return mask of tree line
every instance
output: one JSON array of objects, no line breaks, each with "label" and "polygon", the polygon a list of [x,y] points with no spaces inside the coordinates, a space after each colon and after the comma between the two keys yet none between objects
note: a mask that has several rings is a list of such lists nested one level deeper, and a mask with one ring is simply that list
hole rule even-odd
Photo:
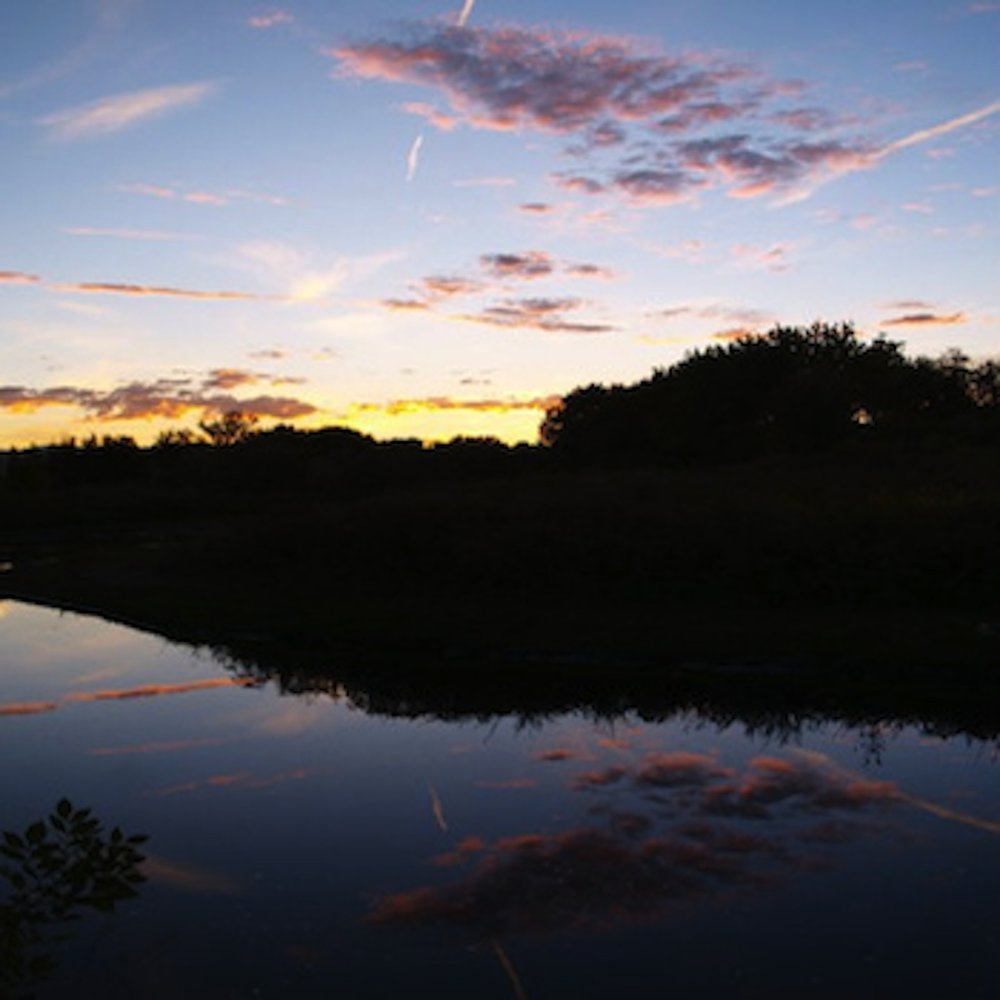
[{"label": "tree line", "polygon": [[682,466],[741,460],[767,454],[812,454],[876,442],[890,446],[925,442],[1000,445],[1000,364],[991,360],[975,364],[956,350],[935,359],[905,356],[901,344],[881,336],[864,341],[850,324],[816,323],[808,327],[776,326],[767,332],[694,351],[675,364],[630,385],[592,384],[574,389],[544,415],[537,445],[508,446],[493,437],[460,437],[427,448],[417,439],[378,440],[343,426],[304,431],[283,424],[262,430],[255,415],[235,410],[201,422],[197,429],[167,429],[146,449],[127,436],[96,436],[7,453],[4,480],[8,486],[44,487],[152,478],[261,486],[266,481],[305,484],[318,481],[360,485],[424,478],[501,474],[568,464]]}]

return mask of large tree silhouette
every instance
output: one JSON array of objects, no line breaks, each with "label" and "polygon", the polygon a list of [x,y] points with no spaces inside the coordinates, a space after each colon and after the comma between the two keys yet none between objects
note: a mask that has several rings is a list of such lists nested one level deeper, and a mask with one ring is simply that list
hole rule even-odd
[{"label": "large tree silhouette", "polygon": [[863,342],[850,324],[816,323],[809,327],[777,326],[763,335],[749,335],[693,353],[670,368],[656,370],[650,378],[630,386],[589,386],[575,390],[548,412],[539,432],[542,442],[568,454],[625,461],[638,458],[674,461],[736,457],[767,451],[811,451],[825,449],[853,435],[915,433],[975,406],[969,391],[970,371],[963,365],[906,358],[899,344],[881,336]]}]

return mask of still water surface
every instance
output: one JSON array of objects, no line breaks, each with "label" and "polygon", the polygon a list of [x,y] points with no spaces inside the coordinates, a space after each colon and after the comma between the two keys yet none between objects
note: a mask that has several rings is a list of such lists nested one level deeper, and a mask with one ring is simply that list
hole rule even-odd
[{"label": "still water surface", "polygon": [[871,733],[823,722],[790,739],[749,735],[741,725],[717,726],[691,715],[651,724],[637,714],[602,720],[573,713],[527,725],[512,716],[462,722],[367,715],[342,696],[282,694],[273,682],[251,682],[207,653],[92,618],[7,602],[0,607],[0,828],[21,832],[67,797],[111,827],[148,835],[139,896],[71,925],[66,941],[42,927],[43,945],[59,963],[41,996],[174,997],[737,997],[995,996],[1000,977],[1000,763],[993,745],[970,739],[930,737],[913,728],[894,729],[876,754]]}]

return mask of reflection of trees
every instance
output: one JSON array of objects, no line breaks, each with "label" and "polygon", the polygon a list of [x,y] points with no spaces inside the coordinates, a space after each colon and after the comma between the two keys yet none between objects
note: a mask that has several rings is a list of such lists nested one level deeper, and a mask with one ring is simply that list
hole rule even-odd
[{"label": "reflection of trees", "polygon": [[77,809],[64,797],[49,816],[28,826],[21,834],[3,830],[0,846],[0,878],[7,890],[0,904],[0,994],[17,991],[49,976],[57,964],[51,947],[65,937],[58,928],[79,918],[84,909],[112,913],[119,902],[137,895],[136,886],[145,880],[138,867],[144,859],[137,846],[147,839],[144,835],[127,836],[116,826],[107,835],[89,808]]},{"label": "reflection of trees", "polygon": [[[284,693],[341,697],[370,715],[489,722],[507,716],[529,727],[572,712],[607,721],[633,716],[649,722],[683,721],[693,728],[741,726],[749,736],[783,743],[800,741],[804,735],[835,722],[857,730],[860,745],[869,760],[881,760],[896,735],[907,725],[936,737],[962,736],[994,743],[1000,738],[1000,686],[995,671],[965,671],[944,683],[940,670],[921,670],[909,664],[899,670],[883,667],[876,674],[865,664],[840,663],[836,671],[762,665],[747,668],[673,667],[649,659],[608,656],[565,658],[541,654],[529,660],[486,648],[449,655],[435,650],[314,643],[308,645],[284,639],[280,642],[234,642],[213,647],[214,656],[237,675],[276,683]],[[469,670],[474,661],[482,661],[481,669]]]},{"label": "reflection of trees", "polygon": [[650,754],[629,768],[614,766],[577,775],[570,787],[591,796],[594,823],[558,832],[533,832],[501,839],[489,845],[470,837],[438,864],[468,866],[463,877],[447,883],[421,887],[378,899],[369,917],[374,923],[448,926],[483,940],[508,935],[607,926],[618,921],[654,919],[669,907],[717,895],[759,890],[812,866],[818,849],[856,837],[870,827],[859,818],[869,810],[905,801],[892,783],[869,780],[840,771],[818,755],[754,758],[743,771],[723,766],[709,755],[675,752]]}]

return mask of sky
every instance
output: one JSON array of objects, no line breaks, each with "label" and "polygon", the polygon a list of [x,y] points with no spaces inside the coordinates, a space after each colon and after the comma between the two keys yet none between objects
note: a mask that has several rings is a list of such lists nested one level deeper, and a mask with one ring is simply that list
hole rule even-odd
[{"label": "sky", "polygon": [[534,442],[544,410],[578,385],[636,381],[696,350],[779,324],[851,321],[864,337],[884,334],[918,356],[958,348],[974,359],[1000,355],[1000,3],[965,0],[843,0],[835,5],[786,0],[455,0],[289,0],[276,6],[245,0],[3,0],[0,14],[0,448],[95,434],[129,434],[145,445],[167,428],[192,427],[232,408],[303,428],[342,424],[376,436],[445,440],[461,434]]}]

